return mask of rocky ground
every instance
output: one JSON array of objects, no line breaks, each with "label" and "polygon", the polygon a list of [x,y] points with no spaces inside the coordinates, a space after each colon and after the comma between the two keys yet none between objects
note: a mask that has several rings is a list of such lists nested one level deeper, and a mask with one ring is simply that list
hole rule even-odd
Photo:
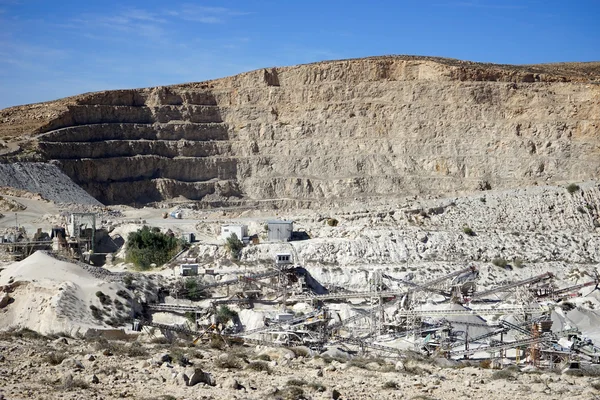
[{"label": "rocky ground", "polygon": [[29,331],[4,333],[0,339],[0,399],[110,399],[121,398],[146,399],[454,399],[486,398],[490,400],[517,397],[521,399],[591,399],[600,397],[600,381],[595,370],[585,370],[573,375],[537,370],[531,367],[498,369],[490,369],[488,364],[475,361],[460,363],[443,360],[423,361],[408,355],[401,360],[357,357],[346,359],[340,350],[331,350],[323,356],[311,356],[306,348],[271,348],[236,346],[225,348],[221,342],[194,345],[188,340],[176,340],[173,344],[144,336],[128,342],[58,337],[42,337]]}]

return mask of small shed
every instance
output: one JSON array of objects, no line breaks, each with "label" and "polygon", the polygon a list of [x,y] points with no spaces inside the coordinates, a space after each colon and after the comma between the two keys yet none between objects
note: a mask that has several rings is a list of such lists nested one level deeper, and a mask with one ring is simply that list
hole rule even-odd
[{"label": "small shed", "polygon": [[248,229],[247,225],[239,224],[231,224],[227,225],[222,225],[221,230],[221,239],[227,240],[234,232],[240,242],[243,238],[248,236]]},{"label": "small shed", "polygon": [[275,264],[278,265],[288,265],[293,264],[293,258],[291,254],[289,253],[277,253],[275,257]]},{"label": "small shed", "polygon": [[268,242],[285,242],[290,241],[292,237],[293,227],[293,221],[277,220],[272,220],[267,222],[268,230]]},{"label": "small shed", "polygon": [[182,240],[185,242],[190,243],[194,243],[195,241],[195,234],[193,233],[183,233],[182,236]]},{"label": "small shed", "polygon": [[197,264],[181,264],[180,267],[180,275],[183,276],[194,276],[198,275],[198,269],[199,265]]}]

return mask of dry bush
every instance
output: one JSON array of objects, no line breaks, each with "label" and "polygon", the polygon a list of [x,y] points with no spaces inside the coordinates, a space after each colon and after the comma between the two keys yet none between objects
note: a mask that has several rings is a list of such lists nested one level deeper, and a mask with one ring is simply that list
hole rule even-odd
[{"label": "dry bush", "polygon": [[308,357],[310,354],[309,350],[307,348],[303,347],[289,347],[288,349],[293,352],[296,357]]},{"label": "dry bush", "polygon": [[307,382],[301,379],[297,379],[293,378],[291,379],[289,379],[286,384],[288,386],[299,386],[299,387],[303,386],[307,384]]},{"label": "dry bush", "polygon": [[317,392],[321,392],[321,393],[326,391],[326,387],[322,384],[318,382],[312,382],[308,384],[308,386],[309,388]]},{"label": "dry bush", "polygon": [[267,354],[261,354],[256,357],[257,360],[268,361],[266,362],[272,361],[270,356]]},{"label": "dry bush", "polygon": [[257,372],[266,371],[270,375],[271,371],[267,363],[263,361],[252,361],[246,367],[246,368]]},{"label": "dry bush", "polygon": [[49,363],[51,365],[55,366],[61,364],[63,360],[64,360],[68,357],[63,353],[52,352],[47,354],[46,354],[43,359],[44,361]]},{"label": "dry bush", "polygon": [[302,388],[297,386],[286,386],[281,392],[278,397],[279,398],[286,400],[296,400],[305,399],[304,392]]},{"label": "dry bush", "polygon": [[27,328],[23,328],[19,329],[12,329],[4,332],[0,332],[0,339],[5,340],[10,340],[14,338],[30,339],[37,340],[41,339],[45,339],[46,337],[42,335],[37,332]]},{"label": "dry bush", "polygon": [[398,385],[396,382],[392,381],[387,381],[383,384],[383,388],[386,389],[390,389],[394,390],[398,389]]},{"label": "dry bush", "polygon": [[147,350],[139,343],[138,342],[134,342],[128,347],[127,351],[127,355],[130,357],[147,357],[149,354]]},{"label": "dry bush", "polygon": [[499,370],[494,372],[491,377],[492,380],[497,380],[501,379],[510,380],[516,380],[516,378],[510,370],[504,369],[503,370]]},{"label": "dry bush", "polygon": [[241,369],[242,367],[242,363],[240,359],[232,355],[228,355],[228,356],[224,358],[220,358],[220,357],[215,360],[215,366],[219,368],[226,369]]}]

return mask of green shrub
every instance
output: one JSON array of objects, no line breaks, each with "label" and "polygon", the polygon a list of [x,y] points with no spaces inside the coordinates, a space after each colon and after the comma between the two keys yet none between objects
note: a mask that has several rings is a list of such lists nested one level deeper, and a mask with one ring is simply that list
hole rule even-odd
[{"label": "green shrub", "polygon": [[[190,300],[196,301],[204,298],[202,290],[199,289],[198,285],[198,281],[194,278],[191,277],[186,279],[184,283],[185,287],[185,297]],[[194,321],[195,323],[195,316]]]},{"label": "green shrub", "polygon": [[110,297],[106,295],[101,291],[97,291],[95,294],[98,298],[101,304],[105,305],[109,305],[111,302]]},{"label": "green shrub", "polygon": [[225,324],[231,320],[233,320],[237,318],[238,317],[238,313],[232,310],[227,306],[225,305],[221,305],[217,310],[216,316],[217,318],[217,322],[223,324]]},{"label": "green shrub", "polygon": [[507,268],[505,267],[509,264],[508,263],[505,259],[501,258],[496,258],[492,260],[492,264],[493,264],[498,267],[503,268]]},{"label": "green shrub", "polygon": [[336,227],[339,223],[339,221],[337,219],[333,218],[328,218],[327,221],[327,225],[329,225],[331,227]]},{"label": "green shrub", "polygon": [[241,252],[244,246],[235,233],[233,233],[227,238],[225,246],[228,251],[229,251],[231,256],[233,260],[239,260],[240,256],[241,256]]},{"label": "green shrub", "polygon": [[[127,289],[132,290],[136,287],[133,284],[134,279],[132,275],[128,274],[123,277],[123,282],[127,288]],[[129,298],[122,295],[118,293],[121,292],[127,293],[122,290],[120,290],[116,293],[120,296],[125,298]],[[126,295],[129,296],[128,294]]]},{"label": "green shrub", "polygon": [[466,226],[464,227],[463,228],[463,233],[464,233],[469,236],[476,236],[476,234],[470,227]]},{"label": "green shrub", "polygon": [[181,246],[180,240],[172,236],[161,233],[158,228],[151,228],[145,226],[136,232],[132,232],[128,235],[127,244],[126,260],[132,263],[142,270],[150,269],[152,264],[159,266],[167,262],[177,253]]},{"label": "green shrub", "polygon": [[567,186],[566,187],[567,191],[571,194],[572,194],[580,190],[580,189],[579,185],[572,183]]},{"label": "green shrub", "polygon": [[102,313],[103,312],[94,305],[90,305],[89,307],[92,313],[92,315],[95,319],[100,320],[104,319],[103,318]]}]

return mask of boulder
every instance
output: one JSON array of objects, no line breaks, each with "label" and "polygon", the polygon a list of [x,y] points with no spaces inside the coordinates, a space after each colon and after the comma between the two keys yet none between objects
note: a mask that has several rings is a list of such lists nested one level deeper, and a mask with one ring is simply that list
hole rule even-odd
[{"label": "boulder", "polygon": [[225,389],[239,390],[243,388],[243,386],[239,384],[239,383],[236,379],[232,378],[228,378],[223,382],[222,387]]},{"label": "boulder", "polygon": [[10,303],[12,298],[6,293],[2,293],[1,295],[0,293],[0,309],[5,307]]},{"label": "boulder", "polygon": [[296,356],[294,352],[288,349],[284,348],[266,348],[258,354],[259,356],[268,355],[271,361],[272,360],[294,359]]},{"label": "boulder", "polygon": [[61,345],[68,345],[69,343],[67,339],[68,338],[63,337],[59,337],[53,341],[54,344]]},{"label": "boulder", "polygon": [[321,353],[321,357],[326,357],[338,359],[350,359],[350,355],[346,352],[339,348],[335,347],[329,347],[325,352]]},{"label": "boulder", "polygon": [[455,360],[440,357],[434,359],[434,364],[437,366],[444,368],[452,368],[457,366],[461,363],[460,362]]},{"label": "boulder", "polygon": [[397,361],[395,365],[395,370],[398,371],[403,371],[405,370],[405,366],[403,362],[401,361]]},{"label": "boulder", "polygon": [[170,363],[172,362],[172,358],[169,354],[165,353],[164,354],[160,354],[155,357],[154,357],[153,361],[158,364],[166,363]]},{"label": "boulder", "polygon": [[86,368],[84,366],[81,362],[81,361],[70,358],[66,358],[61,362],[61,366],[68,368],[78,370],[82,370]]},{"label": "boulder", "polygon": [[187,386],[193,386],[199,383],[203,383],[210,386],[215,386],[216,384],[212,374],[203,371],[199,368],[195,368],[195,369],[187,371],[183,374],[183,378]]}]

